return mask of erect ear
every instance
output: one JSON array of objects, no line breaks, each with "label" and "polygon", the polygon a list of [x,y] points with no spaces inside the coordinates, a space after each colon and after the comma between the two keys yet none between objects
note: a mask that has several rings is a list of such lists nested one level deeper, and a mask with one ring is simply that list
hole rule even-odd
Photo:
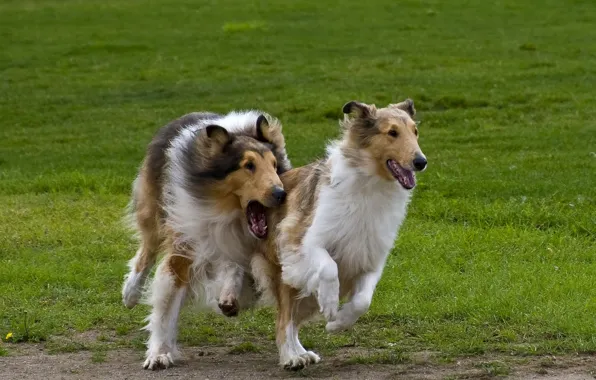
[{"label": "erect ear", "polygon": [[210,147],[218,147],[220,148],[226,145],[231,139],[230,135],[226,129],[218,125],[210,125],[205,128],[205,133],[206,141]]},{"label": "erect ear", "polygon": [[374,106],[370,106],[366,104],[356,101],[352,101],[345,104],[342,109],[343,113],[357,118],[365,118],[370,117],[374,109]]},{"label": "erect ear", "polygon": [[397,108],[402,110],[409,114],[409,115],[412,119],[416,113],[413,100],[408,98],[408,99],[396,104],[391,104],[387,107],[392,108]]},{"label": "erect ear", "polygon": [[286,145],[284,139],[282,132],[281,124],[275,119],[270,120],[264,115],[260,115],[256,122],[256,137],[258,141],[269,143],[277,147],[282,148]]},{"label": "erect ear", "polygon": [[285,139],[282,130],[282,126],[279,120],[269,115],[269,120],[265,115],[261,114],[256,121],[256,140],[273,145],[272,146],[272,150],[277,159],[277,172],[280,174],[291,169],[291,165],[285,150]]},{"label": "erect ear", "polygon": [[257,119],[256,122],[256,129],[257,139],[260,141],[267,142],[271,142],[271,133],[270,126],[269,122],[265,116],[261,114]]}]

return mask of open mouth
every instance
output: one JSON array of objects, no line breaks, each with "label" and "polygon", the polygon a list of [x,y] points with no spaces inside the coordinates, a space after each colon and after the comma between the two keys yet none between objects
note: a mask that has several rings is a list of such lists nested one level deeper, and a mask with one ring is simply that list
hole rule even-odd
[{"label": "open mouth", "polygon": [[265,239],[267,236],[268,229],[267,225],[266,210],[264,206],[260,203],[256,201],[251,201],[248,205],[246,211],[248,226],[250,231],[256,238],[261,239]]},{"label": "open mouth", "polygon": [[413,171],[406,169],[402,167],[394,160],[391,159],[387,161],[387,166],[389,170],[393,176],[405,189],[409,190],[415,187],[415,179]]}]

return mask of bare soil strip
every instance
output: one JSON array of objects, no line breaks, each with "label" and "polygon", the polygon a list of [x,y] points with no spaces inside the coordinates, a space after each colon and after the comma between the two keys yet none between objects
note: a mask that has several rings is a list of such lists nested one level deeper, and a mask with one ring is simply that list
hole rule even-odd
[{"label": "bare soil strip", "polygon": [[345,349],[332,356],[325,356],[321,363],[298,372],[287,372],[278,367],[276,354],[272,352],[231,355],[228,347],[210,347],[206,348],[188,347],[184,348],[185,359],[173,368],[153,372],[141,369],[143,353],[132,349],[113,350],[98,354],[87,351],[52,355],[48,354],[41,345],[20,344],[11,347],[11,356],[0,357],[0,379],[5,380],[27,379],[62,380],[89,379],[125,379],[129,380],[144,379],[240,379],[244,380],[255,379],[319,378],[364,380],[371,379],[481,379],[498,378],[517,379],[586,380],[596,378],[595,356],[529,357],[517,357],[490,355],[456,359],[447,363],[438,363],[432,353],[420,353],[413,355],[410,363],[396,365],[368,364],[348,364],[348,358],[361,354],[357,349]]}]

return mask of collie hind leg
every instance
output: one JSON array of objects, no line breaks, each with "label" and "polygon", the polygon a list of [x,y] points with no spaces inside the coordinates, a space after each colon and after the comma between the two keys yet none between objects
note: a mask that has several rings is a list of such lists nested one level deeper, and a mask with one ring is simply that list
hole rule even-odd
[{"label": "collie hind leg", "polygon": [[186,298],[189,286],[190,268],[192,260],[184,256],[178,255],[169,255],[159,266],[151,287],[150,303],[152,310],[146,330],[150,333],[145,361],[143,367],[151,370],[170,367],[180,356],[176,346],[177,326],[180,311]]},{"label": "collie hind leg", "polygon": [[297,299],[297,292],[283,283],[280,287],[278,295],[278,315],[276,323],[276,339],[279,351],[280,359],[280,365],[289,370],[298,370],[303,368],[308,365],[317,363],[321,360],[317,354],[311,351],[307,351],[301,344],[299,340],[299,331],[300,325],[315,313],[317,309],[317,302],[313,297]]},{"label": "collie hind leg", "polygon": [[133,308],[138,304],[142,296],[146,280],[152,269],[155,263],[159,244],[156,238],[143,236],[141,245],[134,257],[128,262],[129,272],[125,277],[122,292],[122,298],[124,305],[128,308]]},{"label": "collie hind leg", "polygon": [[141,238],[141,244],[135,255],[128,263],[129,268],[129,272],[125,277],[122,292],[122,297],[124,305],[129,308],[136,306],[141,298],[145,283],[148,276],[156,261],[161,240],[158,222],[158,218],[159,208],[156,194],[155,185],[146,180],[146,170],[143,168],[140,175],[135,181],[133,185],[133,197],[131,204],[133,211],[132,215]]}]

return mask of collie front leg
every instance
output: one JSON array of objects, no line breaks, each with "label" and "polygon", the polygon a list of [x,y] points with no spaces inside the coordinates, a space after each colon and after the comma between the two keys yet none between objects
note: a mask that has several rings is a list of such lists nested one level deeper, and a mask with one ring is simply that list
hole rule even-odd
[{"label": "collie front leg", "polygon": [[336,263],[329,255],[327,251],[321,248],[311,250],[321,259],[318,274],[317,300],[319,305],[320,311],[324,316],[327,321],[331,321],[335,320],[339,306],[339,298],[340,286],[338,274],[338,268]]},{"label": "collie front leg", "polygon": [[337,314],[336,319],[327,323],[326,328],[327,332],[339,332],[351,328],[358,318],[368,311],[371,304],[374,292],[377,284],[383,271],[379,270],[380,271],[366,273],[357,279],[351,292],[351,296],[348,302],[344,304]]},{"label": "collie front leg", "polygon": [[339,287],[338,268],[336,263],[331,257],[326,249],[320,247],[315,245],[305,244],[298,253],[293,253],[281,252],[282,278],[283,282],[299,290],[302,296],[307,296],[315,293],[319,305],[320,311],[328,322],[335,319],[339,305]]},{"label": "collie front leg", "polygon": [[221,275],[223,276],[223,285],[218,302],[218,306],[224,315],[229,317],[236,316],[239,311],[239,304],[238,300],[241,292],[244,278],[244,270],[239,266],[230,262],[225,268]]},{"label": "collie front leg", "polygon": [[182,256],[169,256],[159,265],[151,287],[150,303],[152,310],[146,330],[150,332],[146,357],[143,367],[151,370],[170,367],[179,356],[176,344],[177,326],[179,314],[187,295],[189,273],[192,260]]}]

